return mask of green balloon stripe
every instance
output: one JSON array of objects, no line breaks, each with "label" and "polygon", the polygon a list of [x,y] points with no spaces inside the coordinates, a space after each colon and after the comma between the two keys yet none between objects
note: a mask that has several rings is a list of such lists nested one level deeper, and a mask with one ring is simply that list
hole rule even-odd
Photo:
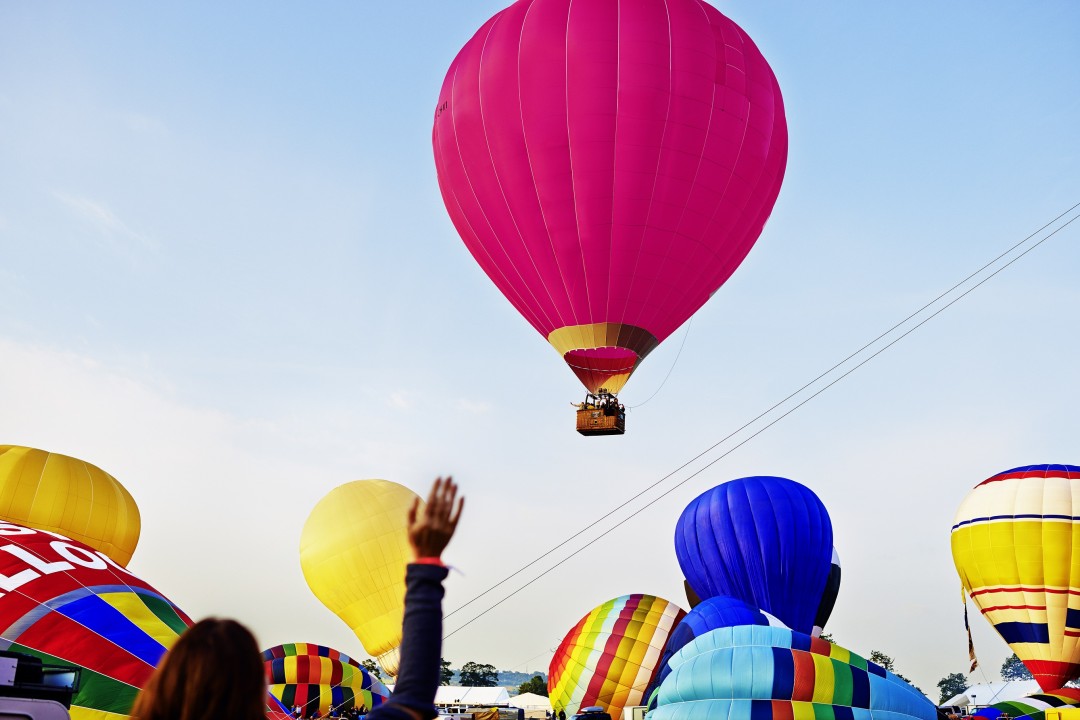
[{"label": "green balloon stripe", "polygon": [[[105,675],[92,671],[86,668],[80,668],[80,688],[73,700],[72,705],[124,715],[129,713],[138,693],[139,689],[118,681]],[[9,649],[36,656],[47,664],[71,666],[72,663],[14,642]]]},{"label": "green balloon stripe", "polygon": [[142,593],[138,593],[139,597],[152,613],[175,632],[179,635],[183,633],[188,627],[187,623],[178,615],[176,609],[168,602],[160,598]]}]

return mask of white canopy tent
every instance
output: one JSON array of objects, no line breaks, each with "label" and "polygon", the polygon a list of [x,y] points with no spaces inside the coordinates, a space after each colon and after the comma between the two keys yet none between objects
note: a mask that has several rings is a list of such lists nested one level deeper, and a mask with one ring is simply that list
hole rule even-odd
[{"label": "white canopy tent", "polygon": [[504,687],[439,686],[434,703],[438,706],[460,705],[477,706],[485,706],[508,705],[510,700],[508,690]]},{"label": "white canopy tent", "polygon": [[1005,681],[972,685],[963,692],[954,696],[939,705],[941,706],[982,707],[996,703],[1017,700],[1040,691],[1037,680],[1024,680],[1022,681]]},{"label": "white canopy tent", "polygon": [[532,693],[524,693],[511,698],[508,703],[512,706],[525,710],[526,718],[544,718],[551,712],[552,706],[548,697]]}]

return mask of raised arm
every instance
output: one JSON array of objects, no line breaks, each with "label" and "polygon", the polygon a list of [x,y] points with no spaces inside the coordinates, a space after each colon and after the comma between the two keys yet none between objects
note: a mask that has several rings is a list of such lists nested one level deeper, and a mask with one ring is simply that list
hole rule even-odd
[{"label": "raised arm", "polygon": [[389,701],[367,715],[374,720],[429,720],[437,716],[434,701],[440,678],[440,664],[442,652],[442,600],[444,592],[442,582],[448,573],[440,557],[453,535],[462,512],[464,498],[457,498],[457,486],[450,477],[437,479],[430,492],[424,511],[419,513],[419,498],[415,501],[408,514],[409,538],[416,560],[407,567],[405,605],[399,669],[394,691]]}]

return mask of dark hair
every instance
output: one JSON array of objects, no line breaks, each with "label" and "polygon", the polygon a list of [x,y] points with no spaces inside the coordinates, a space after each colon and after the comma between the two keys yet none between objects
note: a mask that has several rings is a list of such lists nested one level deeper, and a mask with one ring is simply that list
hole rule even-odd
[{"label": "dark hair", "polygon": [[202,720],[224,718],[231,720],[265,720],[265,697],[266,689],[264,665],[255,638],[247,628],[234,620],[209,618],[197,623],[183,633],[171,649],[166,653],[135,701],[130,714],[140,720]]}]

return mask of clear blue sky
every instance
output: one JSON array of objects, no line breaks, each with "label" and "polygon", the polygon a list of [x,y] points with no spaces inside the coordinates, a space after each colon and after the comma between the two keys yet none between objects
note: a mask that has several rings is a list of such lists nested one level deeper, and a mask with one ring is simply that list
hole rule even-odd
[{"label": "clear blue sky", "polygon": [[[469,257],[441,206],[430,149],[431,115],[444,72],[458,49],[501,3],[444,1],[414,3],[3,3],[0,7],[0,443],[28,444],[85,458],[117,476],[140,502],[145,530],[132,567],[193,615],[230,614],[253,625],[263,645],[313,640],[362,656],[357,640],[310,595],[298,569],[297,546],[305,514],[328,489],[351,479],[383,476],[422,490],[437,473],[453,472],[470,497],[466,523],[452,548],[451,608],[718,440],[1080,199],[1080,6],[1073,2],[723,3],[717,6],[747,30],[772,64],[785,95],[792,144],[786,182],[767,230],[743,266],[693,321],[684,350],[661,394],[630,415],[627,437],[586,440],[573,433],[570,407],[582,389],[550,347],[511,309]],[[749,474],[783,474],[813,487],[832,512],[845,577],[830,630],[854,651],[884,650],[925,690],[966,664],[966,647],[947,530],[967,489],[1000,469],[1040,462],[1080,462],[1077,381],[1080,233],[1074,225],[869,365],[447,642],[448,659],[545,668],[550,647],[592,606],[622,593],[647,592],[682,601],[672,542],[674,522],[686,501],[715,483]],[[623,394],[631,406],[649,397],[672,367],[682,330],[650,357]],[[1006,648],[976,615],[976,643],[993,678]]]}]

